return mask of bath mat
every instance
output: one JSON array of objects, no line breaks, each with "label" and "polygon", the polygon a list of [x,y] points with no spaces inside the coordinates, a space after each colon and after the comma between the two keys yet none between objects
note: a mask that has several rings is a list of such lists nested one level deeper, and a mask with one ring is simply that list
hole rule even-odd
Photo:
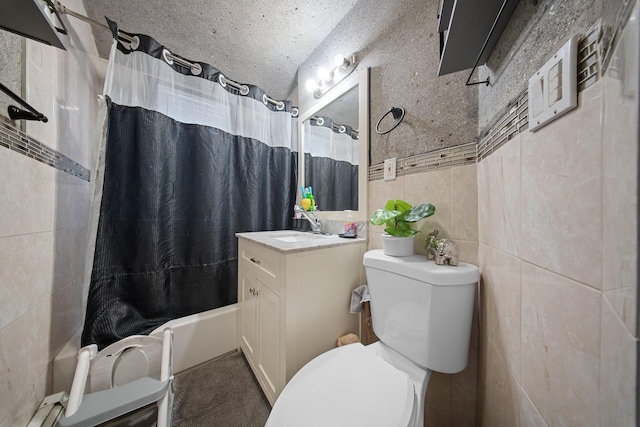
[{"label": "bath mat", "polygon": [[176,375],[173,416],[173,426],[180,427],[263,427],[269,415],[270,407],[241,352],[237,352],[217,359]]}]

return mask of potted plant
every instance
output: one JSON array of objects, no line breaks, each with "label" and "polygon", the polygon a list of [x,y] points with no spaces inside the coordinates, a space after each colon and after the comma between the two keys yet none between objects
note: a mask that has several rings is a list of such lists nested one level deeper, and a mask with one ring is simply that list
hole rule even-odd
[{"label": "potted plant", "polygon": [[421,232],[412,228],[412,224],[418,221],[434,214],[436,208],[431,204],[422,204],[417,206],[413,206],[402,200],[388,200],[383,209],[377,209],[369,221],[374,225],[385,225],[385,232],[382,236],[383,250],[385,254],[395,256],[406,256],[413,255],[414,241],[415,234]]}]

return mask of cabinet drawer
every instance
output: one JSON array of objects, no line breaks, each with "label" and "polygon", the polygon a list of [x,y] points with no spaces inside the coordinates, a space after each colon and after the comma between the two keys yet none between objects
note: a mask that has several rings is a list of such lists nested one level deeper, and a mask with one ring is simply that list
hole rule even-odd
[{"label": "cabinet drawer", "polygon": [[247,268],[254,272],[260,281],[275,291],[279,293],[279,283],[277,279],[279,267],[279,257],[277,253],[259,246],[248,244],[244,244],[240,246],[240,264],[242,268]]}]

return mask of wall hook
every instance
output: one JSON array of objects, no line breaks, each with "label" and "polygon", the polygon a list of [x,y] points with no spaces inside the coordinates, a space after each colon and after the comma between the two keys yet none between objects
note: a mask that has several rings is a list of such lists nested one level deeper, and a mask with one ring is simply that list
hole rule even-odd
[{"label": "wall hook", "polygon": [[[403,119],[405,114],[405,110],[401,107],[391,107],[391,109],[381,117],[376,126],[376,132],[381,135],[389,133],[397,127]],[[380,125],[382,121],[387,115],[392,114],[395,121],[392,126],[388,130],[382,131],[380,129]]]}]

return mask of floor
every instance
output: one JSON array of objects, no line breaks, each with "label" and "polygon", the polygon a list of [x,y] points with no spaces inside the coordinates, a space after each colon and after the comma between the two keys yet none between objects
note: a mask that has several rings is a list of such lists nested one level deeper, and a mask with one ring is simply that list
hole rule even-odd
[{"label": "floor", "polygon": [[176,375],[173,417],[173,426],[190,427],[264,427],[270,411],[270,405],[263,394],[244,357],[241,352],[235,352]]}]

